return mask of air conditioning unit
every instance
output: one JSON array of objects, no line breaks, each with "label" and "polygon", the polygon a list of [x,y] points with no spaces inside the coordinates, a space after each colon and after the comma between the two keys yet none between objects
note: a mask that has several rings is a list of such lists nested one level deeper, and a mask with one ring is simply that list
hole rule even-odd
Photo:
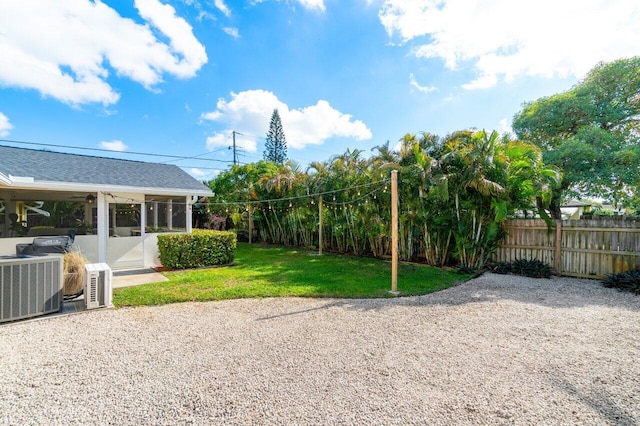
[{"label": "air conditioning unit", "polygon": [[24,319],[61,311],[63,302],[63,255],[40,256],[36,257],[19,255],[0,256],[0,323]]},{"label": "air conditioning unit", "polygon": [[92,309],[100,307],[107,307],[112,305],[112,272],[109,266],[105,263],[85,264],[85,283],[84,294],[86,309]]}]

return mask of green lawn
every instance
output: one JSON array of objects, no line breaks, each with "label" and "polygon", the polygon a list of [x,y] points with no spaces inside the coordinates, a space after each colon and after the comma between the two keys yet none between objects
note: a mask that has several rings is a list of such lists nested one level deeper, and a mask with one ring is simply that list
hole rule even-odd
[{"label": "green lawn", "polygon": [[[207,301],[240,298],[297,296],[302,297],[368,298],[393,297],[389,292],[391,285],[391,263],[375,259],[329,254],[318,255],[310,250],[259,246],[238,243],[234,266],[205,269],[167,272],[168,282],[158,283],[115,289],[113,300],[115,306],[155,305],[188,301]],[[401,296],[424,294],[444,289],[471,278],[451,271],[416,264],[400,264],[398,275],[398,289]]]}]

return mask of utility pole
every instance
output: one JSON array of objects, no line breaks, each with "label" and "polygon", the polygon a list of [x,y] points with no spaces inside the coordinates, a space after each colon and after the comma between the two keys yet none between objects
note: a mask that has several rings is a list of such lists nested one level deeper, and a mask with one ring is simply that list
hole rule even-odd
[{"label": "utility pole", "polygon": [[236,132],[234,131],[232,132],[233,138],[233,164],[236,165],[237,165],[237,161],[236,146]]},{"label": "utility pole", "polygon": [[238,160],[236,142],[236,135],[243,135],[243,134],[234,130],[232,133],[233,144],[231,148],[233,149],[233,164],[236,165],[238,164]]}]

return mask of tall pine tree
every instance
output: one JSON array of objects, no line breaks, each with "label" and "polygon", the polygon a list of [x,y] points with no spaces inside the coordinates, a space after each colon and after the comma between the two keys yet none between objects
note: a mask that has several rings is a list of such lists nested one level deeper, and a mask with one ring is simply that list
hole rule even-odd
[{"label": "tall pine tree", "polygon": [[274,162],[280,164],[284,163],[287,159],[287,144],[280,117],[277,109],[274,109],[270,123],[270,127],[266,137],[265,148],[263,156],[265,160]]}]

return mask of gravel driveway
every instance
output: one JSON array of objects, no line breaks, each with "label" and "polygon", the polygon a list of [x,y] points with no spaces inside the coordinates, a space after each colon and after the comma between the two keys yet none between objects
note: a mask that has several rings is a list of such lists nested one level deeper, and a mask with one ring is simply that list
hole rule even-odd
[{"label": "gravel driveway", "polygon": [[640,297],[604,288],[596,281],[557,278],[546,280],[488,274],[456,287],[426,296],[383,300],[287,299],[239,300],[97,311],[0,326],[0,424],[126,424],[383,424],[606,424],[625,425],[640,424]]}]

